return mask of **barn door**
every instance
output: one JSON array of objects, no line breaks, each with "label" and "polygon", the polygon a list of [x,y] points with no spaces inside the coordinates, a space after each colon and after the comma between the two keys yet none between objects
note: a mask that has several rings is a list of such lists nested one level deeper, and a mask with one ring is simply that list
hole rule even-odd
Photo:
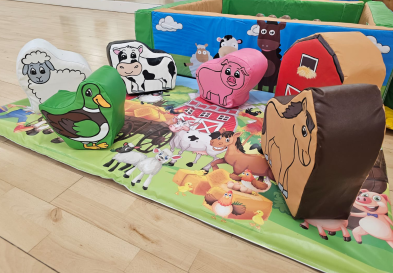
[{"label": "barn door", "polygon": [[207,133],[209,134],[219,130],[224,124],[224,122],[217,121],[206,119],[200,118],[195,120],[195,123],[197,123],[196,127],[191,128],[199,131],[203,133]]}]

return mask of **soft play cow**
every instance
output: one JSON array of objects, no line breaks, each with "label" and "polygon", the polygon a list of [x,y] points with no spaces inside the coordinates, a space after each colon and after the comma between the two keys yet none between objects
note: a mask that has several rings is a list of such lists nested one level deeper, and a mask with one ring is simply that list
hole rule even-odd
[{"label": "soft play cow", "polygon": [[221,64],[223,68],[219,71],[215,71],[210,69],[206,67],[202,67],[197,73],[197,77],[200,82],[203,88],[200,90],[202,98],[209,100],[211,100],[212,94],[218,96],[218,104],[223,106],[227,106],[227,97],[231,95],[236,90],[240,89],[244,84],[246,76],[249,76],[244,67],[241,66],[237,63],[228,61],[226,58]]},{"label": "soft play cow", "polygon": [[361,189],[360,194],[356,199],[353,206],[363,212],[357,213],[351,212],[351,216],[362,217],[362,218],[359,222],[359,226],[355,228],[352,232],[354,237],[356,241],[360,244],[362,243],[362,236],[369,234],[370,235],[379,239],[384,240],[393,248],[393,231],[390,226],[393,226],[393,222],[387,215],[388,211],[388,207],[387,203],[389,202],[388,196],[385,194],[378,194],[374,192],[370,192],[365,189]]},{"label": "soft play cow", "polygon": [[243,41],[241,39],[237,39],[231,35],[225,35],[223,38],[219,37],[217,37],[217,42],[221,43],[220,44],[220,48],[218,52],[214,57],[214,59],[221,58],[228,54],[237,50],[238,50],[238,46],[240,43],[241,45]]},{"label": "soft play cow", "polygon": [[108,58],[111,65],[118,70],[118,71],[126,85],[128,94],[173,89],[175,86],[177,71],[173,58],[168,54],[162,51],[151,49],[142,43],[135,41],[121,41],[119,42],[113,42],[108,45],[107,50]]}]

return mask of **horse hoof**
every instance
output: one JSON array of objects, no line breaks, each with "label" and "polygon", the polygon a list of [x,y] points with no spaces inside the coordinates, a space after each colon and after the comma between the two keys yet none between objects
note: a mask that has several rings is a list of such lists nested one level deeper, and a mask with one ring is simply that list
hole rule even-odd
[{"label": "horse hoof", "polygon": [[134,184],[132,181],[131,186],[135,186],[135,182]]},{"label": "horse hoof", "polygon": [[149,188],[144,186],[143,185],[143,190],[147,190]]},{"label": "horse hoof", "polygon": [[351,237],[344,237],[344,241],[349,242],[351,241]]},{"label": "horse hoof", "polygon": [[122,176],[125,178],[129,178],[129,175],[125,174]]},{"label": "horse hoof", "polygon": [[308,227],[302,224],[300,224],[300,227],[304,229],[308,230]]},{"label": "horse hoof", "polygon": [[321,238],[325,240],[328,240],[328,237],[323,235],[320,235]]},{"label": "horse hoof", "polygon": [[190,162],[186,164],[188,167],[192,167],[194,165],[192,164],[194,163]]}]

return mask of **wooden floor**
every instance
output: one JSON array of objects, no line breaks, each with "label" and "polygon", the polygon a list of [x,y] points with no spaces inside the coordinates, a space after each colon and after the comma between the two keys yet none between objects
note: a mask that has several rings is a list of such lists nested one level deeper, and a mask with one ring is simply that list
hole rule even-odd
[{"label": "wooden floor", "polygon": [[[116,183],[86,174],[14,144],[0,136],[0,272],[187,272],[309,272],[313,270],[303,265],[208,226],[187,216],[132,194]],[[0,0],[0,106],[26,97],[18,84],[15,72],[15,63],[18,52],[23,45],[34,38],[44,38],[61,49],[74,51],[82,54],[94,70],[107,63],[105,48],[110,41],[134,38],[134,15]],[[393,178],[393,135],[388,133],[384,145],[388,171]]]}]

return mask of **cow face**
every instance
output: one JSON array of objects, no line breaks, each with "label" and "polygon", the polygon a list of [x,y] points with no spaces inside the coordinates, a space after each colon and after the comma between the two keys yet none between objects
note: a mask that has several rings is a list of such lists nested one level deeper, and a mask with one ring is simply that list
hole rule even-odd
[{"label": "cow face", "polygon": [[140,55],[143,51],[143,46],[141,45],[137,48],[129,46],[128,46],[121,48],[114,48],[113,51],[118,57],[119,63],[116,67],[116,68],[120,75],[125,77],[136,76],[142,73],[142,66],[140,62],[139,61]]},{"label": "cow face", "polygon": [[223,67],[220,74],[223,84],[229,88],[234,90],[239,89],[244,85],[245,77],[249,76],[246,71],[244,67],[242,67],[238,64],[233,62],[229,62],[226,58],[222,63]]},{"label": "cow face", "polygon": [[262,20],[257,20],[258,24],[260,28],[258,38],[258,46],[262,49],[260,50],[267,51],[276,50],[280,45],[280,31],[286,27],[286,23],[282,22],[278,23],[274,21],[268,21],[266,22]]},{"label": "cow face", "polygon": [[175,117],[173,118],[173,122],[170,126],[169,124],[169,129],[173,132],[179,132],[183,130],[185,131],[189,131],[191,126],[195,125],[195,121],[191,120],[186,120],[179,118]]},{"label": "cow face", "polygon": [[362,211],[372,214],[383,215],[387,213],[388,212],[388,208],[387,204],[388,200],[389,200],[387,195],[385,194],[380,194],[373,192],[369,192],[369,191],[365,189],[361,189],[359,194],[354,203],[354,207]]},{"label": "cow face", "polygon": [[197,60],[202,63],[207,62],[209,59],[209,53],[206,49],[206,48],[208,45],[209,44],[205,44],[203,49],[200,45],[199,48],[197,44],[194,44],[197,46],[196,57]]},{"label": "cow face", "polygon": [[223,47],[232,47],[238,50],[238,44],[242,44],[242,40],[240,39],[236,39],[231,35],[227,35],[222,38],[220,37],[217,38],[218,43],[219,41],[220,43],[220,48]]}]

